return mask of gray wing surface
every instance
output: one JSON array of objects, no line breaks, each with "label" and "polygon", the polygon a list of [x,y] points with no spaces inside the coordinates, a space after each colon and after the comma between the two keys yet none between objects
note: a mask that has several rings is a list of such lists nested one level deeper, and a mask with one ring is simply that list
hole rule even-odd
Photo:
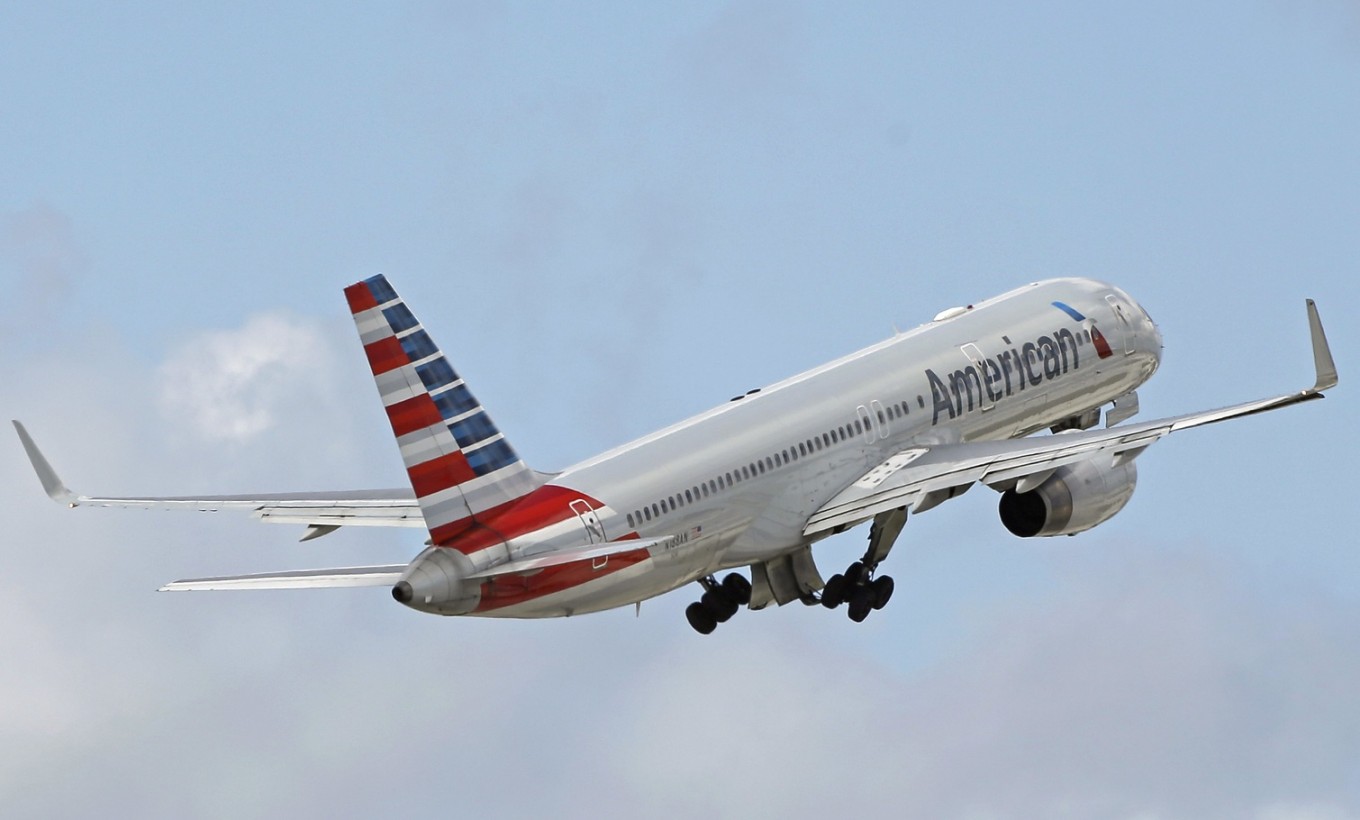
[{"label": "gray wing surface", "polygon": [[875,467],[815,512],[804,527],[805,536],[860,522],[883,511],[907,506],[914,512],[935,504],[942,494],[980,482],[1001,490],[1014,485],[1021,491],[1037,486],[1062,466],[1093,458],[1108,457],[1112,466],[1135,457],[1146,448],[1172,432],[1264,412],[1323,397],[1322,391],[1337,386],[1338,374],[1313,300],[1306,301],[1315,366],[1315,385],[1307,390],[1216,409],[1101,430],[1063,433],[1016,440],[991,441],[919,446],[899,452]]},{"label": "gray wing surface", "polygon": [[328,533],[340,526],[424,527],[424,521],[412,491],[408,489],[392,489],[265,494],[225,495],[193,497],[111,497],[78,495],[63,483],[22,424],[16,420],[12,423],[48,497],[69,507],[92,506],[152,509],[174,509],[213,512],[223,510],[243,511],[264,522],[301,524],[309,527],[304,540]]}]

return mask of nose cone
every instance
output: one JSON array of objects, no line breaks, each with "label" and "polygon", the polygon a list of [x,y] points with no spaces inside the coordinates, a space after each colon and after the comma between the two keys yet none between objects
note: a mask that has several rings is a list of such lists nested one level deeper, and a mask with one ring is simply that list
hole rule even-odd
[{"label": "nose cone", "polygon": [[1163,349],[1163,339],[1160,330],[1154,322],[1149,318],[1146,322],[1146,331],[1145,336],[1148,340],[1147,344],[1148,352],[1152,360],[1154,370],[1160,366]]}]

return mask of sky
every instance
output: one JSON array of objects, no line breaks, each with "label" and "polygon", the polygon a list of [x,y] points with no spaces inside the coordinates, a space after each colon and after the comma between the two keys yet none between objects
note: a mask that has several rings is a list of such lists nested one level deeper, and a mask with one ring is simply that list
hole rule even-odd
[{"label": "sky", "polygon": [[[985,487],[911,520],[884,568],[898,583],[893,603],[864,623],[802,605],[742,614],[704,638],[684,623],[692,589],[617,611],[554,621],[443,620],[396,606],[383,590],[158,595],[172,578],[408,560],[421,546],[413,531],[347,530],[300,545],[297,530],[229,516],[61,508],[45,499],[16,438],[0,446],[0,816],[354,817],[435,811],[462,816],[819,816],[893,812],[916,818],[1360,819],[1360,567],[1353,524],[1360,196],[1360,6],[1351,0],[1107,4],[708,2],[682,4],[441,2],[188,4],[15,2],[0,8],[0,409],[26,424],[68,484],[84,493],[188,494],[402,486],[404,476],[340,292],[351,281],[386,273],[531,466],[551,471],[969,303],[1041,278],[1082,274],[1118,283],[1151,312],[1167,344],[1161,370],[1140,392],[1143,419],[1220,406],[1312,384],[1303,298],[1317,299],[1343,380],[1327,400],[1171,437],[1139,457],[1140,487],[1123,513],[1079,537],[1019,541],[1004,531]],[[866,526],[819,544],[816,556],[828,576],[864,550]]]}]

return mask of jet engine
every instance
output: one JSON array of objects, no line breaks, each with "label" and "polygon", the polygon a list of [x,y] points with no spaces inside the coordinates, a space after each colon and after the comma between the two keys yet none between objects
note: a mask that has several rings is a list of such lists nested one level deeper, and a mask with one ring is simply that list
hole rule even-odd
[{"label": "jet engine", "polygon": [[466,556],[456,550],[446,548],[428,547],[410,563],[400,580],[392,587],[392,595],[395,600],[414,609],[434,614],[459,615],[473,611],[480,601],[480,584],[475,580],[467,580],[466,576],[473,571],[471,563]]},{"label": "jet engine", "polygon": [[1133,461],[1129,460],[1112,467],[1107,466],[1109,457],[1103,456],[1062,467],[1040,485],[1032,490],[1019,493],[1012,489],[1003,493],[999,505],[1000,520],[1010,532],[1020,537],[1071,535],[1093,528],[1112,517],[1126,505],[1135,488],[1137,475]]}]

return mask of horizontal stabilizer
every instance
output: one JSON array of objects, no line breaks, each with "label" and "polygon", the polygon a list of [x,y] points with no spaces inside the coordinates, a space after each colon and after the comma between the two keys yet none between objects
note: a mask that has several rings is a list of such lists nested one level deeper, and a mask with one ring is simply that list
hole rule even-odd
[{"label": "horizontal stabilizer", "polygon": [[395,584],[407,568],[407,564],[319,569],[251,574],[247,575],[178,580],[161,587],[159,591],[194,591],[251,589],[262,590],[389,586]]}]

